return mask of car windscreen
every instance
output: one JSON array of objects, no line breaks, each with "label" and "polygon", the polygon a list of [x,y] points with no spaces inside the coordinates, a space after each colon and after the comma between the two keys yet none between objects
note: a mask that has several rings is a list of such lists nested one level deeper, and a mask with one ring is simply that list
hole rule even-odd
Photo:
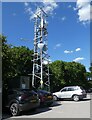
[{"label": "car windscreen", "polygon": [[21,89],[17,91],[20,93],[18,94],[30,94],[30,95],[35,93],[36,94],[33,90],[27,89]]},{"label": "car windscreen", "polygon": [[37,94],[38,93],[47,94],[48,92],[44,90],[38,90]]}]

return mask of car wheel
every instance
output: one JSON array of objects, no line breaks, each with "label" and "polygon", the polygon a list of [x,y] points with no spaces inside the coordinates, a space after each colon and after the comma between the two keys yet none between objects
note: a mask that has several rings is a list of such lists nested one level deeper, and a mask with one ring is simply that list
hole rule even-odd
[{"label": "car wheel", "polygon": [[79,101],[79,96],[78,95],[74,95],[73,98],[74,101]]},{"label": "car wheel", "polygon": [[13,116],[15,116],[19,115],[19,108],[18,103],[12,103],[10,106],[10,111]]},{"label": "car wheel", "polygon": [[57,101],[58,99],[56,95],[53,95],[53,100]]}]

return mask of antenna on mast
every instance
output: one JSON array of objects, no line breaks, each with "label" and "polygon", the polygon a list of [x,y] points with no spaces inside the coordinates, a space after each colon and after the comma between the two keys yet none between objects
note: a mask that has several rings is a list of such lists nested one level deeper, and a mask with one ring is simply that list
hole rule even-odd
[{"label": "antenna on mast", "polygon": [[36,9],[38,10],[37,11],[34,18],[35,19],[34,30],[34,49],[33,62],[33,66],[32,81],[32,86],[35,87],[39,88],[44,89],[46,88],[49,92],[50,90],[50,86],[49,71],[49,60],[48,49],[48,45],[47,34],[48,36],[47,27],[47,22],[46,18],[48,17],[44,10],[40,7]]}]

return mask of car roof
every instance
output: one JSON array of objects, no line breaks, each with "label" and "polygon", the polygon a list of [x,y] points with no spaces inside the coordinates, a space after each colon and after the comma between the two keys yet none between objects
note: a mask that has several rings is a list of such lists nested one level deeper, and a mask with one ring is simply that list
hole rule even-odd
[{"label": "car roof", "polygon": [[63,88],[71,88],[80,87],[78,86],[68,86],[66,87]]},{"label": "car roof", "polygon": [[42,89],[36,91],[39,91],[37,92],[44,93],[50,93],[48,91],[44,90],[40,90]]}]

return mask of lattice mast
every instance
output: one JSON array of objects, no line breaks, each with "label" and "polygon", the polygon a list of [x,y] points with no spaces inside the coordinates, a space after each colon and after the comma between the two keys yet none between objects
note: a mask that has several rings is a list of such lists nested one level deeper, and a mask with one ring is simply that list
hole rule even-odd
[{"label": "lattice mast", "polygon": [[32,86],[34,87],[38,87],[38,88],[40,87],[42,89],[47,88],[49,92],[50,90],[50,86],[49,71],[49,61],[48,48],[47,33],[48,35],[47,28],[47,20],[46,22],[47,15],[41,8],[37,8],[37,11],[34,18],[35,19],[34,30],[34,49],[33,62],[33,66],[32,81]]}]

